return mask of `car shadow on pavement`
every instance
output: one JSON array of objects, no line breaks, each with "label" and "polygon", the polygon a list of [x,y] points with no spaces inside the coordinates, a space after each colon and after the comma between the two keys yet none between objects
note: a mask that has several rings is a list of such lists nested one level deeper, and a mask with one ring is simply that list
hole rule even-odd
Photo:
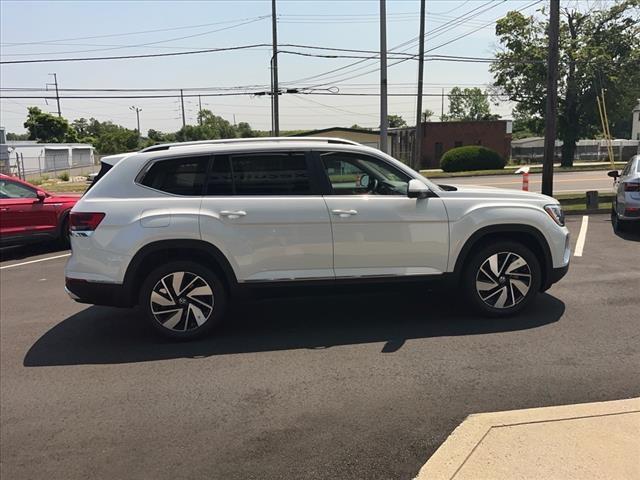
[{"label": "car shadow on pavement", "polygon": [[343,345],[385,342],[380,353],[391,353],[400,349],[406,340],[433,337],[485,334],[536,328],[558,321],[564,313],[565,303],[550,295],[543,294],[519,316],[506,319],[485,319],[465,312],[456,306],[456,299],[438,293],[386,292],[381,294],[339,295],[249,301],[229,312],[228,321],[210,337],[190,342],[173,342],[157,336],[143,321],[139,311],[92,306],[62,321],[38,339],[25,356],[24,365],[28,367],[91,364],[111,364],[152,361],[177,358],[194,358],[218,355],[298,349],[317,349]]},{"label": "car shadow on pavement", "polygon": [[640,221],[627,227],[627,229],[623,232],[613,230],[615,235],[625,240],[629,241],[640,242]]},{"label": "car shadow on pavement", "polygon": [[34,256],[52,253],[62,253],[68,251],[68,250],[58,245],[58,243],[54,241],[52,242],[1,247],[0,250],[0,261],[4,262],[5,261],[27,259]]}]

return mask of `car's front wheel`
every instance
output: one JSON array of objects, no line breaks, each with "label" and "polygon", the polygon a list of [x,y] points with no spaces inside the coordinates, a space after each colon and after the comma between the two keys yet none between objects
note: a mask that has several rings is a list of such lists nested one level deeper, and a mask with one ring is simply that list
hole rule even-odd
[{"label": "car's front wheel", "polygon": [[541,282],[541,271],[539,261],[530,249],[519,243],[506,241],[491,244],[484,247],[474,254],[468,263],[463,274],[463,288],[466,296],[474,309],[485,316],[499,317],[512,315],[523,309],[539,293]]},{"label": "car's front wheel", "polygon": [[147,277],[143,284],[140,295],[140,303],[151,326],[164,336],[175,339],[192,339],[201,337],[209,333],[222,319],[226,304],[226,292],[223,284],[214,272],[202,265],[189,261],[178,261],[169,263],[152,271]]}]

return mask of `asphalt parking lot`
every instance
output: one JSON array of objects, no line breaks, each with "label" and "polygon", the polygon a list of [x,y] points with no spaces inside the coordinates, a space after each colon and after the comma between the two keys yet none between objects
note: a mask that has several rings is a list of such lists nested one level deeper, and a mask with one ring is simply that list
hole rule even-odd
[{"label": "asphalt parking lot", "polygon": [[[473,413],[619,399],[640,396],[640,232],[615,236],[606,215],[591,215],[589,219],[581,256],[573,256],[569,274],[518,318],[498,321],[475,318],[457,304],[455,293],[445,296],[416,289],[250,301],[238,306],[220,335],[192,343],[171,343],[153,336],[133,311],[82,305],[72,301],[63,293],[63,268],[67,254],[40,247],[10,249],[0,252],[0,477],[10,479],[57,478],[188,478],[225,479],[412,478],[440,444],[466,416]],[[574,247],[584,220],[579,216],[567,218]]]}]

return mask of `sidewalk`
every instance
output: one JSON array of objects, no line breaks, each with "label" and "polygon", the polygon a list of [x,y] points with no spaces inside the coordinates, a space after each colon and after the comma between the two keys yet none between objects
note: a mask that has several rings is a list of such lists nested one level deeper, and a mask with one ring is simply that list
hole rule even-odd
[{"label": "sidewalk", "polygon": [[613,480],[640,479],[640,398],[624,400],[500,412],[472,415],[459,425],[422,468],[416,478],[420,480],[451,479],[461,480],[502,479],[544,479],[565,480],[608,479]]},{"label": "sidewalk", "polygon": [[[586,167],[597,166],[608,167],[612,164],[608,161],[603,162],[574,162],[573,167]],[[524,166],[527,166],[531,168],[542,168],[544,164],[538,163],[533,164],[519,165],[506,165],[503,170],[512,170],[514,171]],[[439,173],[444,171],[439,169],[423,169],[419,172],[434,173]],[[622,162],[616,161],[616,164],[624,165],[627,162]],[[560,167],[560,163],[554,163],[554,167]]]}]

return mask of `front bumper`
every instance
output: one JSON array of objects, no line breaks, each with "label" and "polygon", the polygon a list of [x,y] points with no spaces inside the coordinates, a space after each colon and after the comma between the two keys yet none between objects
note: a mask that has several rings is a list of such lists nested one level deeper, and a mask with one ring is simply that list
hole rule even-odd
[{"label": "front bumper", "polygon": [[107,306],[124,307],[131,307],[135,303],[127,290],[120,284],[116,284],[100,282],[92,282],[80,279],[67,278],[65,280],[65,290],[70,297],[77,302],[82,303]]},{"label": "front bumper", "polygon": [[553,268],[550,275],[549,274],[548,285],[549,287],[560,280],[568,273],[569,267],[569,262],[566,266],[557,268]]}]

